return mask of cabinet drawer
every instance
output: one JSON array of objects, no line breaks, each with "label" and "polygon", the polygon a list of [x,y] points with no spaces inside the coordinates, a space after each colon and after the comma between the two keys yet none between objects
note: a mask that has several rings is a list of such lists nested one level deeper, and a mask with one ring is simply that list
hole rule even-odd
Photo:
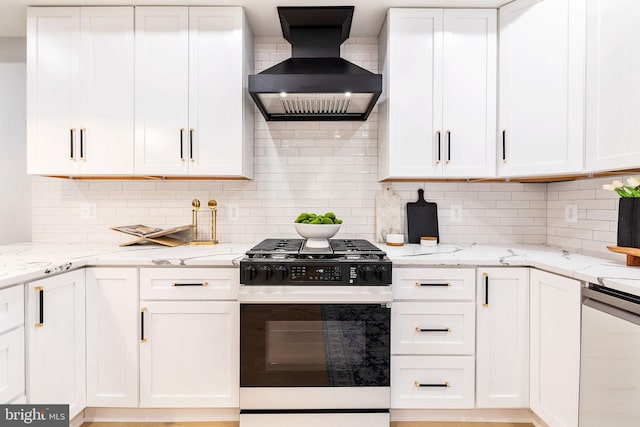
[{"label": "cabinet drawer", "polygon": [[473,302],[463,303],[429,302],[402,302],[393,304],[392,313],[392,354],[426,354],[473,355],[475,346],[475,306]]},{"label": "cabinet drawer", "polygon": [[140,298],[144,300],[201,300],[205,299],[228,300],[236,300],[239,283],[239,272],[237,268],[141,268],[140,273]]},{"label": "cabinet drawer", "polygon": [[0,334],[24,323],[24,285],[18,285],[6,289],[0,290]]},{"label": "cabinet drawer", "polygon": [[474,408],[474,358],[470,356],[444,357],[440,356],[392,356],[391,361],[391,409],[418,408],[435,408],[439,409],[452,408]]},{"label": "cabinet drawer", "polygon": [[475,269],[468,268],[393,268],[393,289],[394,299],[409,300],[475,300]]}]

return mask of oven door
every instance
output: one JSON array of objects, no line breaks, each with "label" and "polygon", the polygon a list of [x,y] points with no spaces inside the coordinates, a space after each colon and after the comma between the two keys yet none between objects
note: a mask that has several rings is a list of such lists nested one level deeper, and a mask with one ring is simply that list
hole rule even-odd
[{"label": "oven door", "polygon": [[[240,311],[241,334],[240,361],[241,408],[276,407],[291,409],[320,407],[324,409],[332,407],[338,408],[369,407],[388,408],[390,375],[390,309],[387,304],[241,304]],[[273,404],[268,404],[268,400],[274,400]],[[362,397],[354,397],[354,392]]]}]

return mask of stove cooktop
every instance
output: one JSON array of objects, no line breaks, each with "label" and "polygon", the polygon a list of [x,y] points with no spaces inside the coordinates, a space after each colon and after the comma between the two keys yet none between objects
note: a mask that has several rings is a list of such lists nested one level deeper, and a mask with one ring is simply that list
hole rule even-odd
[{"label": "stove cooktop", "polygon": [[266,239],[245,253],[247,256],[240,261],[240,283],[246,285],[386,285],[391,284],[391,262],[383,251],[368,241],[361,239],[330,239],[328,247],[322,248],[307,247],[305,239]]},{"label": "stove cooktop", "polygon": [[363,239],[330,239],[328,247],[323,248],[307,247],[305,239],[266,239],[245,253],[250,258],[293,259],[347,259],[351,260],[356,259],[385,259],[386,253],[368,241]]}]

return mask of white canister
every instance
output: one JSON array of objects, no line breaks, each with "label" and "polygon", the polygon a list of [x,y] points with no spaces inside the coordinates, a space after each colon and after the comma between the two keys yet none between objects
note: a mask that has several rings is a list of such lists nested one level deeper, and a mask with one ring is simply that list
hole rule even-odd
[{"label": "white canister", "polygon": [[386,244],[390,246],[403,246],[404,244],[404,235],[402,234],[398,234],[390,233],[386,235]]},{"label": "white canister", "polygon": [[426,247],[433,247],[437,246],[438,242],[436,237],[426,236],[420,238],[420,242],[421,246]]}]

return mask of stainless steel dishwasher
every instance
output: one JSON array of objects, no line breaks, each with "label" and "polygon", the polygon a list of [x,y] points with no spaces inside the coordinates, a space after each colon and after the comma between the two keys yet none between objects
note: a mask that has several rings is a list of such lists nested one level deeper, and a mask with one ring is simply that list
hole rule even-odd
[{"label": "stainless steel dishwasher", "polygon": [[640,297],[603,286],[591,284],[583,289],[580,389],[579,427],[640,427]]}]

